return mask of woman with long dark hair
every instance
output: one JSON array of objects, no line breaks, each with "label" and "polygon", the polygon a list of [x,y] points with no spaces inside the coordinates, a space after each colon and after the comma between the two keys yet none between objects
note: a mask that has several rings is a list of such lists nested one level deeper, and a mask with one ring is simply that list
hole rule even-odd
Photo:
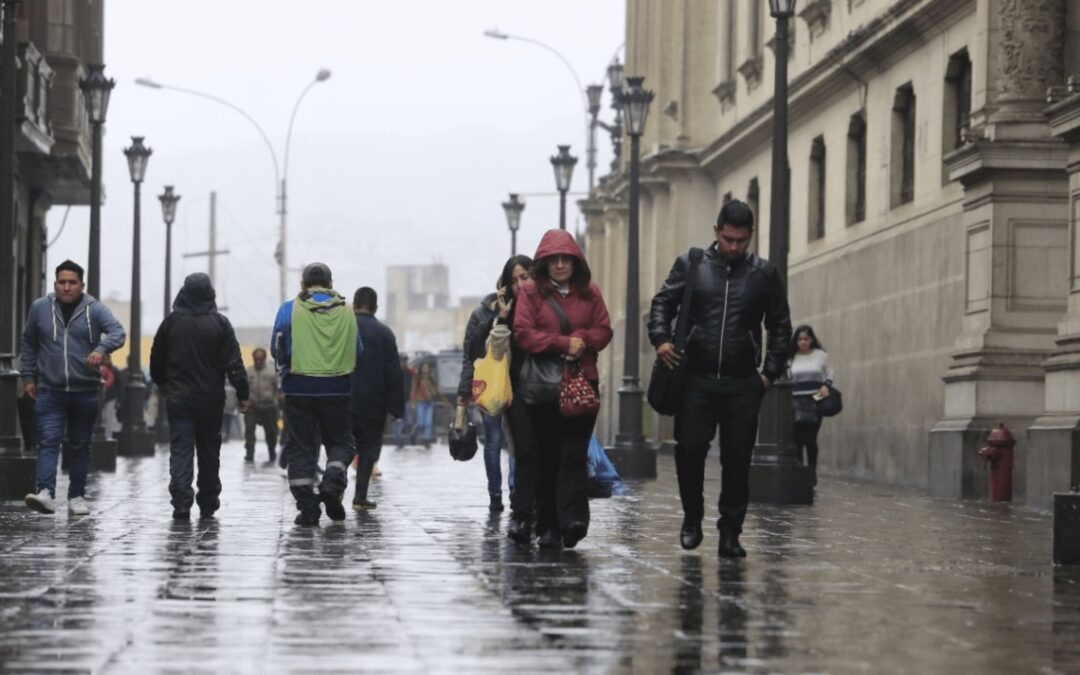
[{"label": "woman with long dark hair", "polygon": [[804,464],[808,464],[813,472],[813,481],[816,485],[816,470],[818,455],[817,437],[821,426],[821,418],[818,413],[816,400],[829,396],[834,374],[829,366],[826,352],[810,325],[800,325],[794,331],[789,351],[789,371],[793,386],[793,407],[795,412],[794,439],[798,455],[802,460],[804,448],[806,453]]},{"label": "woman with long dark hair", "polygon": [[[522,254],[508,259],[496,284],[496,291],[485,297],[471,315],[466,328],[463,344],[463,363],[458,390],[458,406],[466,406],[472,397],[472,385],[475,361],[485,356],[490,345],[496,358],[500,359],[509,352],[510,360],[511,383],[515,382],[515,374],[520,371],[522,356],[512,338],[510,328],[513,319],[514,303],[520,284],[529,280],[532,259]],[[480,410],[484,428],[484,459],[488,482],[489,509],[493,514],[503,511],[502,495],[501,452],[505,439],[503,424],[504,418],[509,423],[514,452],[511,456],[509,485],[512,497],[513,521],[511,531],[515,529],[514,524],[523,521],[531,523],[532,489],[528,489],[529,509],[515,508],[516,458],[518,447],[525,444],[527,434],[514,420],[519,417],[511,413],[513,405],[495,416]],[[524,459],[529,465],[529,456]]]},{"label": "woman with long dark hair", "polygon": [[[598,390],[597,356],[613,338],[609,315],[599,289],[591,280],[591,273],[583,254],[572,236],[564,230],[550,230],[544,236],[536,252],[532,281],[521,286],[514,321],[514,337],[530,358],[559,358],[576,364],[594,391]],[[550,401],[530,401],[525,407],[535,436],[538,467],[536,528],[540,546],[546,548],[573,547],[587,534],[590,516],[587,495],[587,452],[597,415],[564,416],[557,399]],[[528,376],[523,374],[519,388],[529,387]]]}]

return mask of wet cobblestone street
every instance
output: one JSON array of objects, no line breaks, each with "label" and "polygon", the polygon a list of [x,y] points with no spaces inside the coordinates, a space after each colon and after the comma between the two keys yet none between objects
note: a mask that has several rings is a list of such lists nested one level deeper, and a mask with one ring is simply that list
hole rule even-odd
[{"label": "wet cobblestone street", "polygon": [[[32,513],[19,502],[0,503],[0,668],[7,672],[482,672],[791,672],[1080,673],[1080,574],[1050,565],[1051,521],[1047,516],[1011,506],[932,500],[919,491],[823,478],[814,508],[751,507],[744,540],[749,559],[718,562],[712,525],[701,548],[685,554],[676,543],[680,514],[671,457],[660,457],[660,480],[631,485],[630,496],[594,502],[590,535],[575,550],[556,553],[517,550],[503,535],[508,515],[489,516],[482,461],[452,463],[444,448],[386,450],[371,491],[379,509],[314,529],[295,527],[292,500],[276,465],[243,463],[243,446],[234,443],[222,449],[223,507],[215,520],[174,523],[168,502],[166,453],[143,459],[121,459],[117,473],[92,475],[88,496],[94,515],[80,520],[67,516],[64,498],[55,517]],[[709,463],[709,502],[715,500],[719,466]]]}]

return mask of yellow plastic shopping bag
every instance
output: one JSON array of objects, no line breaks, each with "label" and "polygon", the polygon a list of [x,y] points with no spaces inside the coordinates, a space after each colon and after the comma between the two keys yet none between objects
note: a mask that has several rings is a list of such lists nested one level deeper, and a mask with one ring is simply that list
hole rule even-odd
[{"label": "yellow plastic shopping bag", "polygon": [[474,374],[472,382],[472,398],[479,407],[492,416],[498,415],[512,403],[512,388],[509,367],[509,353],[504,354],[500,360],[495,358],[489,345],[486,355],[474,362]]}]

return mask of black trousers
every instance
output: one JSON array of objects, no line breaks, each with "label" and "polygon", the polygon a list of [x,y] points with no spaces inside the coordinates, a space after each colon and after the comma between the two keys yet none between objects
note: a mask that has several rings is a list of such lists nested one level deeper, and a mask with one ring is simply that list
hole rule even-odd
[{"label": "black trousers", "polygon": [[[588,446],[596,420],[596,416],[569,418],[561,416],[557,401],[550,403],[525,406],[535,440],[537,463],[536,500],[536,531],[538,535],[552,530],[559,532],[572,522],[579,521],[589,525],[590,514],[587,493],[587,462]],[[515,499],[520,488],[515,482]]]},{"label": "black trousers", "polygon": [[[816,422],[811,424],[800,423],[794,424],[794,441],[798,456],[804,464],[812,467],[816,467],[818,456],[818,449],[817,438],[822,423],[820,419]],[[805,460],[803,454],[804,448],[806,452]]]},{"label": "black trousers", "polygon": [[380,458],[385,424],[385,416],[375,419],[353,416],[352,425],[358,459],[354,502],[367,499],[369,484],[374,466]]},{"label": "black trousers", "polygon": [[[169,487],[173,508],[186,511],[191,508],[193,501],[197,501],[202,510],[217,510],[221,491],[220,472],[220,460],[221,434],[224,399],[196,400],[169,398],[166,402],[170,434]],[[194,465],[198,461],[198,495],[196,499],[192,487]]]},{"label": "black trousers", "polygon": [[300,512],[318,511],[318,499],[314,494],[315,477],[320,446],[320,441],[326,447],[328,459],[318,491],[338,499],[347,487],[347,468],[353,457],[355,446],[350,420],[350,400],[348,396],[286,396],[285,398],[285,413],[289,434],[286,447],[289,485]]},{"label": "black trousers", "polygon": [[676,466],[681,500],[686,520],[701,522],[704,517],[704,478],[707,454],[718,427],[720,436],[720,459],[722,470],[718,528],[740,534],[749,502],[749,469],[757,434],[758,416],[765,386],[757,373],[745,378],[726,378],[710,381],[689,377],[681,411],[675,416]]},{"label": "black trousers", "polygon": [[511,509],[513,517],[520,521],[531,521],[533,517],[537,486],[538,472],[538,463],[536,443],[526,406],[523,402],[514,402],[504,413],[513,443],[515,465],[514,470],[514,488],[511,499]]},{"label": "black trousers", "polygon": [[252,406],[244,415],[246,456],[253,459],[256,442],[256,427],[261,426],[264,430],[270,460],[275,460],[278,434],[277,422],[278,418],[277,406]]}]

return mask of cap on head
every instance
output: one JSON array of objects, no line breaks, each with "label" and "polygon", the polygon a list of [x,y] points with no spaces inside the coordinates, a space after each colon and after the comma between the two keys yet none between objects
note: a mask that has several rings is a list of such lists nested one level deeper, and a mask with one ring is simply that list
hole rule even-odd
[{"label": "cap on head", "polygon": [[302,284],[306,289],[315,286],[329,287],[332,282],[332,277],[330,268],[322,262],[309,263],[303,270],[302,275]]}]

